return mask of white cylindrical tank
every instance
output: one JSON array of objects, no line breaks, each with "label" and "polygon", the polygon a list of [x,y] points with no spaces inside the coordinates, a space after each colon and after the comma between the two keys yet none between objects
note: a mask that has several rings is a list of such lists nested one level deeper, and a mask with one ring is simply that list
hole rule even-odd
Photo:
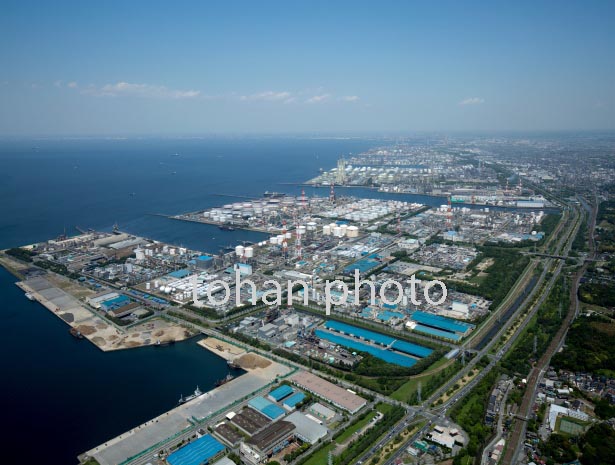
[{"label": "white cylindrical tank", "polygon": [[245,257],[248,258],[252,258],[254,255],[254,248],[252,247],[246,247],[244,250]]},{"label": "white cylindrical tank", "polygon": [[359,233],[359,228],[356,226],[348,226],[347,231],[346,233],[349,238],[353,238],[358,237]]},{"label": "white cylindrical tank", "polygon": [[342,235],[342,230],[340,226],[335,226],[333,229],[333,235],[337,237],[341,237]]},{"label": "white cylindrical tank", "polygon": [[286,232],[284,237],[287,239],[293,238],[292,237],[292,233],[290,232]]},{"label": "white cylindrical tank", "polygon": [[270,238],[269,241],[270,244],[276,244],[277,242],[277,238],[278,237],[274,236]]},{"label": "white cylindrical tank", "polygon": [[307,229],[308,231],[312,231],[316,230],[317,224],[318,223],[312,222],[308,222],[307,225]]},{"label": "white cylindrical tank", "polygon": [[143,249],[139,248],[138,248],[136,249],[135,250],[135,255],[137,260],[144,260],[145,258],[145,254]]},{"label": "white cylindrical tank", "polygon": [[156,280],[154,282],[154,288],[158,288],[159,286],[159,282],[160,281]]},{"label": "white cylindrical tank", "polygon": [[323,228],[323,234],[329,236],[327,235],[331,235],[331,229],[330,225],[324,225]]},{"label": "white cylindrical tank", "polygon": [[299,225],[297,229],[298,234],[303,235],[305,234],[307,230],[306,226],[302,225]]},{"label": "white cylindrical tank", "polygon": [[146,290],[150,290],[151,288],[151,284],[150,282],[146,282]]},{"label": "white cylindrical tank", "polygon": [[237,256],[242,257],[244,254],[245,250],[243,246],[239,245],[235,247],[235,252]]},{"label": "white cylindrical tank", "polygon": [[176,249],[174,248],[170,248],[169,251],[170,255],[175,255],[176,253]]}]

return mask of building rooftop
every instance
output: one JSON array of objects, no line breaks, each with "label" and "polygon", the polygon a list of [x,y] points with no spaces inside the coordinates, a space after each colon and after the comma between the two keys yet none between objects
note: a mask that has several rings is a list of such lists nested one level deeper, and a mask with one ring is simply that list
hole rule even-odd
[{"label": "building rooftop", "polygon": [[287,398],[283,401],[283,405],[284,405],[291,408],[296,406],[296,405],[304,400],[306,396],[303,392],[297,392]]},{"label": "building rooftop", "polygon": [[319,424],[299,412],[295,412],[287,416],[285,420],[292,423],[296,429],[296,435],[300,437],[301,440],[314,444],[320,439],[326,436],[328,431],[326,427]]},{"label": "building rooftop", "polygon": [[254,434],[272,421],[264,415],[251,408],[244,408],[241,412],[232,418],[231,422],[249,434]]},{"label": "building rooftop", "polygon": [[209,459],[214,457],[225,449],[223,445],[210,435],[206,435],[181,448],[177,451],[168,456],[167,461],[170,465],[201,465],[204,463],[208,463]]},{"label": "building rooftop", "polygon": [[258,410],[261,413],[272,419],[275,419],[285,414],[285,412],[282,408],[266,399],[260,396],[252,399],[247,404],[254,409]]},{"label": "building rooftop", "polygon": [[279,401],[283,399],[293,393],[293,389],[288,385],[284,384],[271,391],[269,394],[270,397],[277,401]]},{"label": "building rooftop", "polygon": [[301,371],[290,377],[291,381],[323,398],[327,399],[332,403],[351,412],[355,412],[362,408],[367,402],[366,400],[357,395],[347,391],[347,390],[308,372]]},{"label": "building rooftop", "polygon": [[266,450],[282,438],[295,430],[295,426],[294,424],[284,420],[280,420],[280,421],[273,423],[262,431],[256,434],[249,440],[247,442],[255,446],[262,451]]},{"label": "building rooftop", "polygon": [[237,444],[241,441],[242,437],[234,428],[229,425],[225,423],[218,426],[214,431],[219,436],[224,440],[231,445]]},{"label": "building rooftop", "polygon": [[317,414],[318,415],[328,419],[328,418],[332,418],[335,416],[335,412],[331,409],[325,406],[320,403],[314,403],[314,404],[310,406],[310,411]]}]

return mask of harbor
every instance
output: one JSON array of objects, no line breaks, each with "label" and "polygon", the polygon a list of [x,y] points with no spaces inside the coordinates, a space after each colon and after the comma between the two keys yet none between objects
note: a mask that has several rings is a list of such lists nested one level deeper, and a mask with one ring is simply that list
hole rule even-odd
[{"label": "harbor", "polygon": [[67,333],[78,338],[85,338],[102,351],[109,351],[127,349],[151,345],[161,345],[183,340],[193,337],[194,333],[179,325],[162,319],[152,319],[125,329],[112,324],[91,311],[79,300],[73,295],[61,288],[63,287],[79,295],[85,291],[67,280],[59,276],[47,276],[31,278],[15,283],[24,293],[24,298],[39,303],[67,324],[71,328]]},{"label": "harbor", "polygon": [[[241,404],[246,397],[255,395],[263,389],[271,385],[275,380],[289,375],[293,369],[255,354],[244,354],[237,363],[247,372],[231,381],[202,394],[189,401],[178,406],[169,411],[131,429],[125,433],[89,450],[79,458],[83,461],[87,456],[96,459],[100,465],[115,465],[125,463],[147,463],[159,449],[167,448],[172,442],[176,442],[183,436],[188,437],[203,424],[211,421],[225,411]],[[209,344],[200,343],[201,347],[209,349]]]}]

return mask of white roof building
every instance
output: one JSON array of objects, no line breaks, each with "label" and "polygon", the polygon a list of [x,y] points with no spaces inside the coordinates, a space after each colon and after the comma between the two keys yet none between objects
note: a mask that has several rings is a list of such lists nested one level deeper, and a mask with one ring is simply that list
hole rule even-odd
[{"label": "white roof building", "polygon": [[551,404],[549,412],[549,426],[552,432],[554,431],[556,425],[558,415],[568,416],[582,421],[588,421],[589,418],[588,415],[583,412],[560,406],[555,404]]},{"label": "white roof building", "polygon": [[299,412],[294,412],[286,417],[285,420],[295,425],[295,434],[303,441],[313,444],[327,435],[328,429],[325,427],[311,420],[301,413]]}]

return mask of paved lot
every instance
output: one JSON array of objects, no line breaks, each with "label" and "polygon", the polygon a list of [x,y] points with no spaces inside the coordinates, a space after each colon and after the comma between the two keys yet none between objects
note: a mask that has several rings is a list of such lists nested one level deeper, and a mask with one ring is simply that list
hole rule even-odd
[{"label": "paved lot", "polygon": [[[275,380],[276,375],[284,375],[290,372],[289,368],[277,363],[272,362],[268,367],[252,370],[236,379],[213,390],[184,405],[180,406],[101,445],[87,452],[87,454],[96,458],[101,465],[115,465],[165,440],[181,430],[190,426],[189,418],[203,419],[219,411],[223,408],[230,408],[232,404],[260,389]],[[151,455],[156,452],[152,450]]]}]

